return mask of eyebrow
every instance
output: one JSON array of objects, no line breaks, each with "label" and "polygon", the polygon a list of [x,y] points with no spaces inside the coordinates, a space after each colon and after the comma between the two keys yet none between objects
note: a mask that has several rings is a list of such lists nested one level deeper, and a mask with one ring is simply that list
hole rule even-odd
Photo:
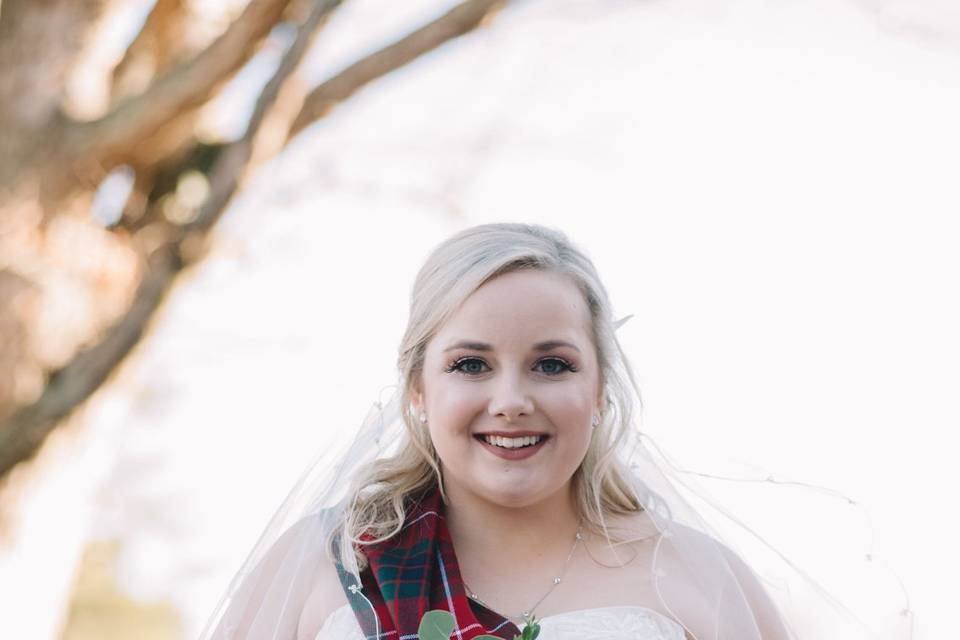
[{"label": "eyebrow", "polygon": [[[493,346],[487,343],[467,340],[462,340],[452,344],[443,350],[444,352],[459,349],[464,349],[476,351],[493,351]],[[568,347],[580,352],[580,349],[575,345],[566,341],[553,339],[541,342],[534,345],[534,350],[544,352],[552,350],[559,347]]]},{"label": "eyebrow", "polygon": [[547,341],[541,342],[534,345],[534,349],[538,351],[548,351],[560,347],[569,347],[579,352],[580,350],[577,346],[569,342],[561,340],[549,340]]}]

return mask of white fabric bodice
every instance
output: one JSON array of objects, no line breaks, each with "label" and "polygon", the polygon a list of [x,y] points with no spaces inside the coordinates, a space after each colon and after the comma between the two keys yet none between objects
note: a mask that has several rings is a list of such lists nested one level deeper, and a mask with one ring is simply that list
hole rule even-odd
[{"label": "white fabric bodice", "polygon": [[[545,617],[539,621],[541,630],[538,640],[685,640],[684,630],[678,623],[655,611],[639,606],[615,606],[573,611]],[[329,617],[314,640],[366,640],[349,605],[336,609]]]}]

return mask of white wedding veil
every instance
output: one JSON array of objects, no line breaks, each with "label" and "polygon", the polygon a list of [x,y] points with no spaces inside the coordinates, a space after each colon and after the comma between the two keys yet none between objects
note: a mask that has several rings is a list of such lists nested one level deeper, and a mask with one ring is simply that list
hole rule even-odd
[{"label": "white wedding veil", "polygon": [[[646,580],[652,583],[656,601],[649,606],[670,615],[695,640],[911,640],[912,621],[906,596],[895,576],[870,560],[868,546],[859,552],[826,543],[813,551],[830,566],[843,567],[842,578],[829,583],[795,563],[752,527],[748,517],[726,511],[701,485],[702,475],[674,464],[652,438],[640,430],[630,409],[640,398],[614,332],[622,322],[613,322],[604,290],[600,301],[590,300],[605,326],[608,351],[615,352],[607,364],[606,377],[619,382],[620,403],[610,403],[593,438],[607,439],[620,469],[628,470],[627,489],[655,529]],[[200,640],[314,640],[318,621],[309,619],[315,601],[349,601],[362,627],[380,638],[377,616],[363,592],[355,549],[348,537],[340,535],[357,493],[367,488],[356,484],[376,462],[388,459],[410,446],[412,421],[402,379],[410,373],[401,366],[401,384],[376,402],[347,447],[324,450],[299,481],[266,528],[211,617]],[[594,279],[593,265],[557,231],[526,225],[486,225],[463,232],[443,245],[428,260],[413,290],[411,318],[419,305],[431,311],[452,293],[432,280],[443,269],[481,240],[487,242],[451,278],[475,277],[475,288],[504,270],[475,274],[483,251],[500,251],[511,242],[522,246],[510,260],[527,268],[556,268],[557,261],[578,261],[576,267]],[[724,482],[745,487],[763,485],[783,494],[776,504],[779,518],[795,518],[796,487],[763,476],[729,476]],[[864,526],[854,509],[845,517],[824,509],[823,529],[849,533],[849,528]],[[816,500],[850,506],[850,502],[813,487],[802,489]],[[422,345],[428,338],[429,330],[423,330],[405,343]]]},{"label": "white wedding veil", "polygon": [[[651,438],[637,431],[623,449],[637,497],[660,532],[650,571],[662,607],[697,640],[766,640],[759,629],[780,625],[762,617],[774,612],[782,624],[782,637],[806,640],[833,638],[872,640],[910,640],[912,623],[905,605],[896,606],[898,585],[893,577],[863,561],[861,575],[848,575],[847,584],[884,596],[854,612],[843,597],[835,597],[744,525],[728,514],[692,483],[694,474],[674,468]],[[200,639],[205,640],[286,640],[296,638],[303,608],[323,572],[329,573],[335,562],[341,565],[344,591],[358,616],[367,616],[374,627],[377,619],[359,588],[360,580],[354,554],[348,544],[333,545],[334,559],[326,542],[341,523],[355,473],[375,460],[396,452],[405,437],[398,394],[374,405],[347,451],[327,451],[320,455],[280,507],[230,585]],[[695,507],[695,501],[717,512],[711,522],[725,523],[724,532],[709,524]],[[740,530],[753,543],[736,545],[725,540],[722,533]],[[744,557],[762,559],[763,570],[746,564]],[[877,579],[887,583],[878,590]]]}]

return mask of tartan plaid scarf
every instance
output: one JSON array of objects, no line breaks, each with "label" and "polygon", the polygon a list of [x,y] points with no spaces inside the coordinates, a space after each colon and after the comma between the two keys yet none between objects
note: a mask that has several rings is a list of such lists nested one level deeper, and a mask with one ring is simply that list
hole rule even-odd
[{"label": "tartan plaid scarf", "polygon": [[[405,640],[416,639],[421,618],[427,611],[441,609],[454,614],[456,626],[451,637],[457,640],[469,640],[479,635],[486,634],[509,640],[520,634],[519,629],[507,619],[469,599],[460,574],[439,491],[434,488],[408,507],[405,527],[397,536],[385,542],[363,548],[370,565],[361,573],[362,589],[344,583],[352,606],[365,636],[370,639]],[[379,636],[371,612],[371,604],[379,621]]]}]

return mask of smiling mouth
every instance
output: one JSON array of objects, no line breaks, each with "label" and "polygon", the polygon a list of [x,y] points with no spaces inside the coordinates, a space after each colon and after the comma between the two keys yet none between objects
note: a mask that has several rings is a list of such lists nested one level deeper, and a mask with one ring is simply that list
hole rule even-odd
[{"label": "smiling mouth", "polygon": [[492,435],[486,435],[480,434],[473,437],[478,440],[492,446],[507,450],[528,448],[537,445],[547,439],[546,435],[525,436],[517,437],[507,437]]}]

